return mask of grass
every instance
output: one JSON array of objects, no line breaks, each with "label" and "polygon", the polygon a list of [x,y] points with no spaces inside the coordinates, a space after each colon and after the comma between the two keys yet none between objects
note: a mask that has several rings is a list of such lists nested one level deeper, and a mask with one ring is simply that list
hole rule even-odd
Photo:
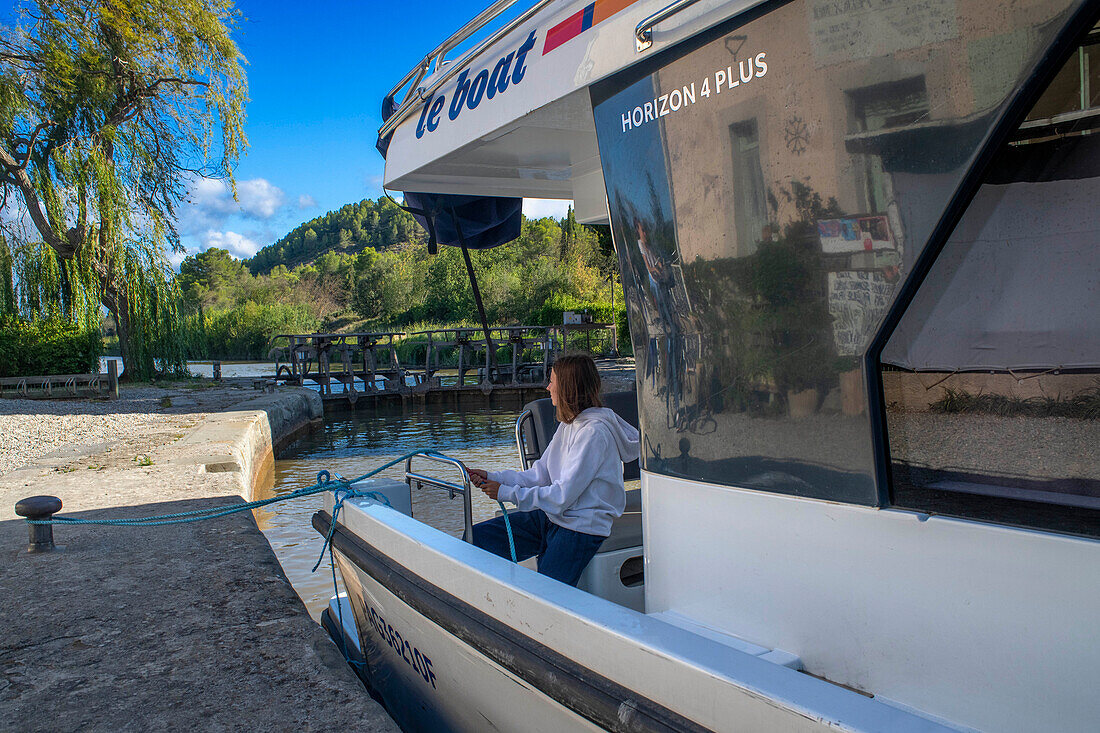
[{"label": "grass", "polygon": [[994,394],[975,394],[946,387],[944,397],[930,405],[930,409],[934,412],[954,414],[963,413],[989,414],[1001,416],[1060,417],[1079,419],[1100,419],[1100,384],[1094,388],[1066,399],[1057,399],[1045,397],[1020,398]]},{"label": "grass", "polygon": [[137,463],[138,466],[150,466],[154,463],[152,459],[147,455],[142,455],[140,456],[135,456],[133,460]]}]

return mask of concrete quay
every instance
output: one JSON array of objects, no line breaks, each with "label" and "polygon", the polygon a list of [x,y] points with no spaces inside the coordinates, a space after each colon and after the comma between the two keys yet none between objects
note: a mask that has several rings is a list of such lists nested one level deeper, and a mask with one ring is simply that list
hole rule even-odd
[{"label": "concrete quay", "polygon": [[[13,512],[17,500],[46,493],[63,499],[63,514],[85,518],[138,517],[237,503],[269,476],[274,450],[322,418],[321,400],[311,390],[283,389],[253,400],[254,391],[226,389],[171,389],[155,399],[157,421],[146,420],[149,410],[126,400],[125,387],[114,416],[122,415],[119,433],[84,445],[67,444],[0,477],[0,728],[16,731],[117,730],[398,730],[390,718],[368,695],[325,632],[309,616],[249,512],[196,523],[148,528],[61,526],[53,528],[59,552],[27,555],[27,526]],[[33,423],[35,407],[28,406],[18,420]]]}]

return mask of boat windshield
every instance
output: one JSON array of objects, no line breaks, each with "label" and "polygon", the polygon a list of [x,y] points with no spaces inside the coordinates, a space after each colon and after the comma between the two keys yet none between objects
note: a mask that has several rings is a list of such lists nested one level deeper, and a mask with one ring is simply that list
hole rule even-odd
[{"label": "boat windshield", "polygon": [[[868,398],[881,375],[863,372],[869,353],[889,337],[889,313],[931,241],[943,243],[950,206],[1024,88],[1083,4],[1072,0],[1028,0],[990,13],[983,0],[933,0],[911,3],[841,3],[794,0],[766,13],[752,11],[593,87],[592,98],[615,243],[620,258],[637,367],[645,470],[677,477],[841,501],[881,505],[887,498],[874,447],[884,432]],[[969,302],[951,338],[967,346],[949,346],[932,330],[891,350],[899,369],[934,367],[938,372],[996,368],[1053,369],[1063,363],[1064,351],[1026,342],[1023,354],[985,351],[974,343],[1016,343],[1012,317],[982,312],[983,302]],[[978,256],[960,270],[967,278],[989,263]],[[1096,341],[1087,343],[1083,365],[1096,368]],[[1063,230],[1047,221],[1042,249]],[[984,342],[969,326],[978,326],[989,336]],[[960,298],[968,292],[964,283],[954,283]],[[1002,227],[1026,225],[1010,218]]]}]

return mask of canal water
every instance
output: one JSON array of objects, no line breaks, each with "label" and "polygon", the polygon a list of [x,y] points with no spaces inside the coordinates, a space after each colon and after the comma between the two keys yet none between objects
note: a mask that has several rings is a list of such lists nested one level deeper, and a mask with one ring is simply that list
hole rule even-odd
[{"label": "canal water", "polygon": [[[422,406],[403,408],[397,405],[368,410],[327,413],[323,427],[286,448],[275,461],[273,479],[267,491],[276,496],[314,485],[321,469],[350,478],[359,476],[382,464],[414,450],[435,450],[463,461],[469,468],[520,468],[513,429],[518,412],[515,408],[464,408],[460,414],[449,406]],[[271,544],[293,586],[304,601],[312,616],[317,619],[334,592],[327,557],[315,573],[310,572],[323,547],[323,539],[311,525],[312,514],[323,506],[323,494],[277,503],[254,511],[257,522]],[[417,519],[457,537],[463,532],[462,497],[449,498],[447,492],[428,488],[413,491],[413,515]],[[499,509],[497,503],[476,490],[473,496],[474,522],[493,517]],[[423,461],[414,465],[414,470],[459,482],[457,470]],[[381,476],[404,480],[404,463],[382,472]]]},{"label": "canal water", "polygon": [[[223,378],[246,377],[272,377],[275,373],[275,363],[266,361],[222,361],[222,374]],[[213,361],[187,361],[188,370],[193,376],[211,378],[213,373]],[[100,360],[100,373],[107,373],[107,362],[112,361],[118,362],[118,372],[121,376],[125,369],[119,356],[102,356]]]}]

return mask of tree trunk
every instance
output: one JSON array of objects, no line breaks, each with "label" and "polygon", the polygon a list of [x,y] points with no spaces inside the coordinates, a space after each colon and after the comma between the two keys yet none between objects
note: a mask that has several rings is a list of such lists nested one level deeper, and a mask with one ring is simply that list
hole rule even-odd
[{"label": "tree trunk", "polygon": [[143,375],[152,373],[152,364],[138,364],[138,355],[134,353],[133,345],[131,340],[132,332],[129,316],[129,305],[127,297],[124,293],[120,293],[113,285],[105,284],[103,291],[102,304],[109,312],[115,321],[120,353],[123,364],[123,374],[120,380],[127,381],[134,381],[140,379]]}]

